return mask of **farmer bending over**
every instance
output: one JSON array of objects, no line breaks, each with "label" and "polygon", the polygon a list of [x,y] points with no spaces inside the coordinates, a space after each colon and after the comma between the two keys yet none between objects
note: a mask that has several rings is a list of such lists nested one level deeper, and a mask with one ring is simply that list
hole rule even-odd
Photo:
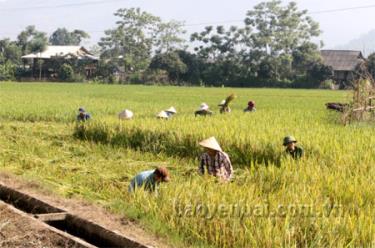
[{"label": "farmer bending over", "polygon": [[171,118],[167,113],[166,111],[162,111],[158,113],[156,117],[158,118],[156,119],[162,119],[167,120]]},{"label": "farmer bending over", "polygon": [[233,94],[232,94],[226,98],[227,99],[220,101],[222,102],[218,105],[220,108],[220,112],[221,114],[226,113],[230,113],[231,111],[230,106],[229,108],[229,104],[237,97]]},{"label": "farmer bending over", "polygon": [[77,116],[77,121],[83,121],[83,122],[88,120],[91,119],[91,115],[85,111],[86,110],[82,107],[80,107],[78,111],[79,111],[79,114]]},{"label": "farmer bending over", "polygon": [[220,113],[230,113],[231,111],[230,107],[226,104],[226,100],[222,100],[218,105],[220,108]]},{"label": "farmer bending over", "polygon": [[283,141],[283,146],[287,147],[286,148],[285,152],[291,156],[292,156],[293,159],[301,159],[299,158],[303,157],[304,151],[302,147],[296,145],[297,141],[293,136],[286,136]]},{"label": "farmer bending over", "polygon": [[205,103],[203,103],[199,106],[201,107],[196,111],[195,112],[195,116],[203,116],[212,115],[212,111],[209,110],[209,106]]},{"label": "farmer bending over", "polygon": [[153,170],[144,171],[135,176],[131,181],[129,186],[128,189],[129,192],[134,192],[136,189],[144,186],[145,189],[149,191],[154,191],[157,185],[161,183],[162,182],[168,182],[170,179],[168,170],[164,167],[158,167],[157,169]]},{"label": "farmer bending over", "polygon": [[170,118],[178,112],[176,110],[173,106],[168,109],[164,111],[167,113],[167,114],[169,118]]},{"label": "farmer bending over", "polygon": [[233,172],[233,168],[230,160],[228,155],[222,151],[222,150],[216,139],[212,136],[211,138],[204,140],[199,143],[201,146],[205,148],[206,152],[201,156],[201,160],[200,164],[199,169],[200,174],[204,174],[206,169],[208,174],[212,175],[221,179],[224,181],[229,181],[232,177]]},{"label": "farmer bending over", "polygon": [[118,114],[119,119],[122,120],[131,120],[133,118],[134,114],[133,112],[127,109],[124,110]]},{"label": "farmer bending over", "polygon": [[247,108],[244,109],[244,112],[255,112],[256,110],[255,106],[255,102],[253,101],[249,101],[248,104]]}]

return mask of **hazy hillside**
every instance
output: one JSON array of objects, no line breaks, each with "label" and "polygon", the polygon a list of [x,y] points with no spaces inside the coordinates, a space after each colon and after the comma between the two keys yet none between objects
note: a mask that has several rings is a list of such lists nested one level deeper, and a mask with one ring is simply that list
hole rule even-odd
[{"label": "hazy hillside", "polygon": [[364,56],[367,56],[372,53],[375,52],[375,29],[373,30],[372,30],[366,34],[361,35],[358,39],[354,39],[346,44],[339,46],[335,47],[335,49],[342,49],[355,50],[359,50],[363,52]]}]

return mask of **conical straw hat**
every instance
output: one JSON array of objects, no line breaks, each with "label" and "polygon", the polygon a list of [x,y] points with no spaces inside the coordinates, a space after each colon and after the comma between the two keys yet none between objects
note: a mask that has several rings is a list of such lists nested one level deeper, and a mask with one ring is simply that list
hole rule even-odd
[{"label": "conical straw hat", "polygon": [[162,112],[158,113],[157,117],[160,118],[165,118],[165,119],[169,118],[168,114],[164,111],[160,111]]},{"label": "conical straw hat", "polygon": [[120,118],[118,119],[127,120],[132,119],[134,115],[133,112],[127,109],[123,110],[125,111],[120,112],[118,116]]},{"label": "conical straw hat", "polygon": [[165,111],[173,113],[177,113],[176,109],[172,106],[173,107],[168,108],[170,109],[165,110]]},{"label": "conical straw hat", "polygon": [[222,150],[220,146],[215,137],[211,137],[207,139],[200,142],[199,145],[201,145],[203,147],[218,151],[222,152]]},{"label": "conical straw hat", "polygon": [[209,108],[209,107],[206,103],[202,103],[200,106],[199,110],[208,110]]}]

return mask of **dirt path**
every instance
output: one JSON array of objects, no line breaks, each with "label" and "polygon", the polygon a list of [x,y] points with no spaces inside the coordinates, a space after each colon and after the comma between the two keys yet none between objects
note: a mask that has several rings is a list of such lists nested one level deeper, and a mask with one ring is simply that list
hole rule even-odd
[{"label": "dirt path", "polygon": [[[0,173],[0,182],[8,186],[28,194],[54,206],[68,211],[71,213],[95,222],[106,228],[120,233],[151,247],[169,248],[173,246],[166,245],[166,241],[151,235],[134,223],[127,220],[123,217],[112,214],[100,207],[80,200],[59,198],[55,196],[50,192],[34,182],[25,182],[7,173]],[[0,209],[0,247],[73,247],[61,239],[55,238],[53,233],[47,231],[42,227],[35,224],[30,224],[24,225],[22,218],[7,210],[4,207]],[[12,237],[17,237],[14,241]],[[9,244],[5,243],[6,240]]]}]

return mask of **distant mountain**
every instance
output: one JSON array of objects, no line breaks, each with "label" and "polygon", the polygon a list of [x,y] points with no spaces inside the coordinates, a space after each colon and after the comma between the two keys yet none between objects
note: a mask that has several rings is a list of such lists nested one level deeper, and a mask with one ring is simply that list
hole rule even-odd
[{"label": "distant mountain", "polygon": [[336,49],[354,50],[358,50],[362,51],[363,55],[366,57],[372,53],[375,52],[375,29],[373,30],[372,30],[368,33],[360,36],[359,38],[351,40],[351,41],[344,45],[341,45],[334,48]]}]

